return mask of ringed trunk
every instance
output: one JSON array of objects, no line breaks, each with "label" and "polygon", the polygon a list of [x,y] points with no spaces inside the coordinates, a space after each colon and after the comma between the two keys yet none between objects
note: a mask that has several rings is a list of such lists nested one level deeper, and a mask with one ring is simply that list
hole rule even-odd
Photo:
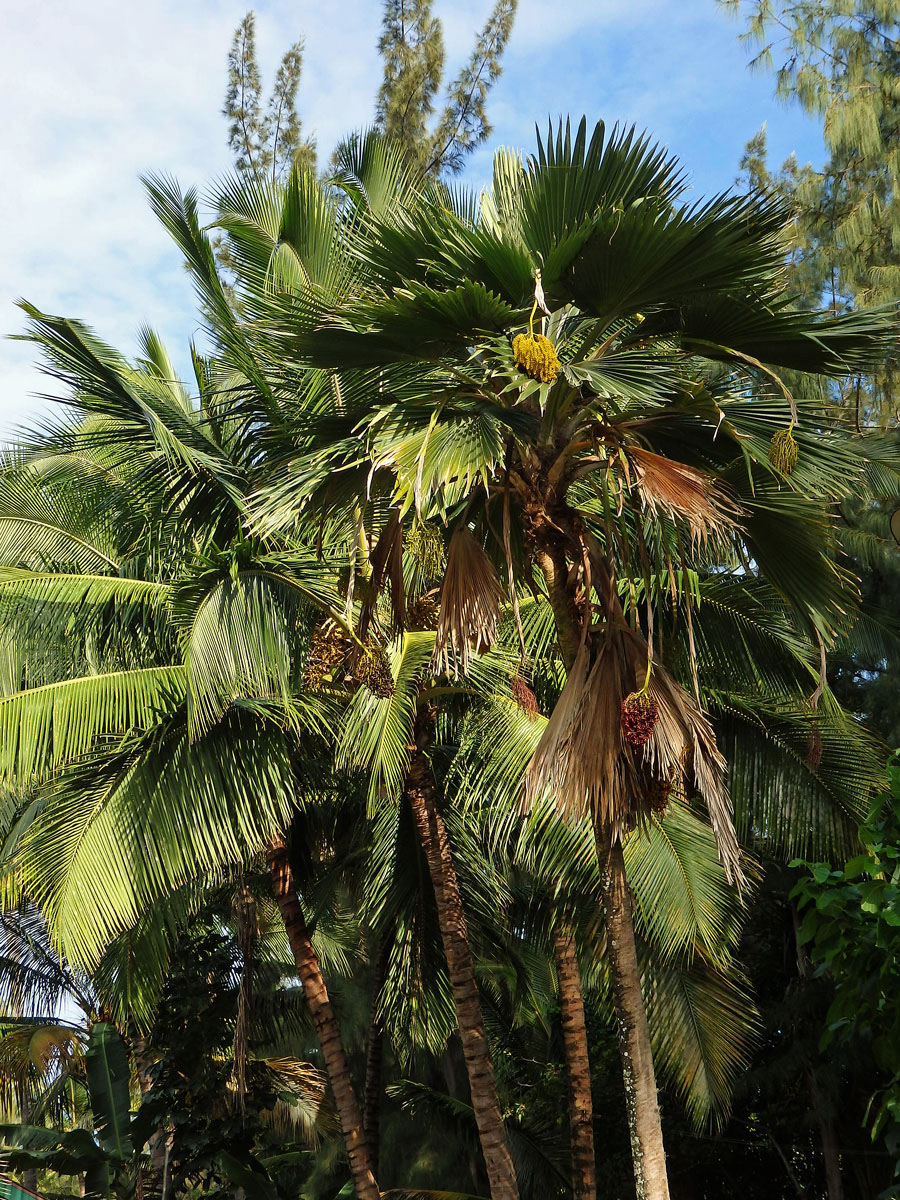
[{"label": "ringed trunk", "polygon": [[626,1109],[630,1138],[637,1200],[669,1200],[669,1190],[655,1075],[646,1010],[641,991],[640,974],[634,934],[632,902],[621,843],[617,840],[602,857],[603,912],[607,938],[617,1032],[625,1087]]},{"label": "ringed trunk", "polygon": [[518,1200],[518,1187],[499,1102],[494,1071],[482,1013],[464,912],[445,826],[435,803],[434,786],[430,765],[422,748],[414,749],[407,779],[406,790],[419,840],[425,854],[435,895],[440,928],[468,1076],[473,1107],[489,1181],[492,1200]]},{"label": "ringed trunk", "polygon": [[[805,1072],[812,1106],[819,1129],[828,1200],[844,1200],[844,1189],[835,1123],[819,1080],[814,1062],[807,1057],[805,1061]],[[800,920],[796,903],[791,901],[790,907],[797,959],[798,973],[803,982],[808,982],[813,973],[806,950],[800,940]]]},{"label": "ringed trunk", "polygon": [[[595,828],[602,870],[604,924],[606,928],[618,1038],[623,1075],[637,1200],[670,1200],[658,1098],[647,1016],[641,988],[634,932],[631,894],[627,881],[621,843],[609,844],[609,831]],[[544,577],[557,628],[559,648],[567,670],[571,670],[581,638],[581,620],[570,581],[565,550],[555,535],[544,532],[538,540],[536,559]]]},{"label": "ringed trunk", "polygon": [[559,1000],[568,1079],[573,1200],[595,1200],[597,1189],[590,1068],[582,989],[574,938],[570,930],[563,926],[554,934],[554,954],[559,986]]},{"label": "ringed trunk", "polygon": [[374,965],[371,1010],[367,1050],[363,1117],[365,1137],[368,1144],[373,1172],[377,1178],[380,1156],[380,1123],[384,1045],[384,1028],[378,1012],[380,995],[387,972],[390,941],[385,937]]},{"label": "ringed trunk", "polygon": [[298,897],[286,845],[281,839],[270,844],[268,859],[275,895],[285,926],[297,969],[316,1029],[340,1121],[351,1170],[351,1175],[358,1200],[378,1200],[379,1192],[364,1131],[362,1118],[354,1090],[336,1019],[328,994],[316,951],[313,946]]}]

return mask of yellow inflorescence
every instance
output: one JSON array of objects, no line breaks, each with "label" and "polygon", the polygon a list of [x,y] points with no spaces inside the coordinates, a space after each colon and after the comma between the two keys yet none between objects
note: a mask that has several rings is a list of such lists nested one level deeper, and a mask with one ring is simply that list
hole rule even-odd
[{"label": "yellow inflorescence", "polygon": [[778,471],[785,475],[790,475],[796,467],[798,459],[798,446],[791,428],[778,430],[772,437],[769,449],[769,460]]},{"label": "yellow inflorescence", "polygon": [[542,334],[519,334],[514,337],[512,344],[515,361],[528,375],[542,383],[553,383],[558,375],[561,365],[552,342]]}]

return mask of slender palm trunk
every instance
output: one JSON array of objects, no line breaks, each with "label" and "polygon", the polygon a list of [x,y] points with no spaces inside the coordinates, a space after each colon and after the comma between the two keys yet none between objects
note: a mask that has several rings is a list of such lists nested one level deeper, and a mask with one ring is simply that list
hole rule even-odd
[{"label": "slender palm trunk", "polygon": [[298,897],[286,845],[280,840],[271,843],[268,859],[275,895],[285,926],[297,969],[317,1032],[329,1080],[340,1120],[357,1200],[378,1200],[379,1194],[360,1112],[338,1028],[316,952],[312,944]]},{"label": "slender palm trunk", "polygon": [[380,1116],[381,1112],[384,1036],[384,1027],[378,1011],[380,994],[387,974],[390,941],[385,936],[374,965],[370,1022],[368,1034],[363,1118],[365,1135],[369,1148],[373,1173],[378,1176],[380,1153]]},{"label": "slender palm trunk", "polygon": [[[633,923],[633,909],[620,842],[610,845],[609,830],[595,830],[602,867],[603,907],[612,980],[615,1011],[632,1153],[636,1200],[669,1200],[666,1162],[646,1007],[642,997]],[[557,629],[560,650],[567,670],[571,670],[581,637],[580,616],[571,587],[564,550],[553,535],[540,537],[536,558],[546,582]]]},{"label": "slender palm trunk", "polygon": [[[161,1200],[168,1200],[166,1175],[168,1134],[166,1129],[160,1125],[148,1139],[150,1161],[151,1181],[159,1181]],[[147,1038],[136,1034],[132,1039],[132,1048],[141,1095],[145,1096],[152,1086],[151,1072],[152,1058]]]},{"label": "slender palm trunk", "polygon": [[[820,1143],[825,1173],[828,1200],[844,1200],[843,1181],[834,1119],[821,1086],[814,1062],[807,1057],[805,1061],[805,1073],[812,1107],[819,1129]],[[796,904],[791,900],[791,913],[799,976],[805,983],[810,979],[812,971],[808,955],[799,938],[800,920]]]},{"label": "slender palm trunk", "polygon": [[[37,1192],[37,1172],[35,1168],[31,1167],[23,1170],[23,1185],[26,1190],[35,1193]],[[21,1122],[26,1125],[30,1123],[32,1106],[30,1100],[23,1090],[20,1104],[21,1116]]]},{"label": "slender palm trunk", "polygon": [[426,858],[435,895],[441,933],[469,1081],[472,1102],[489,1181],[492,1200],[518,1200],[518,1187],[499,1102],[493,1066],[482,1013],[464,912],[445,826],[435,803],[435,788],[430,765],[421,743],[413,753],[406,784],[406,789],[418,837]]},{"label": "slender palm trunk", "polygon": [[583,998],[579,968],[574,938],[570,930],[563,926],[558,928],[554,936],[554,955],[559,984],[559,999],[568,1078],[573,1200],[595,1200],[597,1187],[594,1142],[590,1067]]},{"label": "slender palm trunk", "polygon": [[636,1200],[670,1200],[656,1081],[645,1005],[643,1000],[634,932],[632,901],[621,844],[617,842],[604,853],[602,879],[604,917],[612,982],[617,1031],[624,1078],[626,1105],[635,1180]]}]

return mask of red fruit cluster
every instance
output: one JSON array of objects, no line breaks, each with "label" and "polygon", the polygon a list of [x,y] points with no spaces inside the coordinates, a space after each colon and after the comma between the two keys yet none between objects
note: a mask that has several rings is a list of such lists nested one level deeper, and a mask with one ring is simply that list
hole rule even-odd
[{"label": "red fruit cluster", "polygon": [[659,713],[657,704],[649,695],[633,692],[624,699],[621,709],[621,728],[624,741],[634,749],[643,747],[651,736],[658,720]]}]

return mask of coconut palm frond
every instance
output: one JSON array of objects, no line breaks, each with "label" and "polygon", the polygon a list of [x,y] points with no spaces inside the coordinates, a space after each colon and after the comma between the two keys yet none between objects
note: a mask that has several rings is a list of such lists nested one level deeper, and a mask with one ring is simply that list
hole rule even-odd
[{"label": "coconut palm frond", "polygon": [[689,1118],[697,1129],[709,1124],[719,1128],[727,1120],[734,1083],[740,1072],[746,1068],[760,1029],[759,1016],[746,983],[733,969],[727,975],[702,962],[684,965],[660,959],[651,954],[646,957],[642,971],[642,989],[646,996],[653,1048],[662,1071],[682,1096]]},{"label": "coconut palm frond", "polygon": [[162,715],[174,713],[184,700],[186,692],[185,669],[179,666],[161,666],[80,677],[25,690],[0,699],[0,775],[27,784],[36,773],[41,774],[84,756],[99,739],[153,728]]}]

